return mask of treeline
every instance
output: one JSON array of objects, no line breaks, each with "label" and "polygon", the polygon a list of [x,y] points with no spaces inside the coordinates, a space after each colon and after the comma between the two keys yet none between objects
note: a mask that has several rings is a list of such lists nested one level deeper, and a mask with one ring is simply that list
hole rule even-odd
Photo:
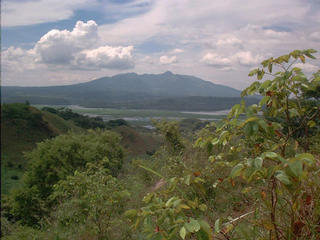
[{"label": "treeline", "polygon": [[[141,101],[120,101],[116,102],[104,101],[93,101],[95,102],[87,101],[80,104],[87,107],[115,108],[138,109],[146,109],[165,110],[188,111],[216,111],[230,109],[234,105],[241,101],[241,98],[233,97],[206,97],[195,96],[191,97],[178,97],[155,99],[149,99]],[[258,98],[251,97],[253,98],[245,98],[246,104],[255,104],[259,102]]]},{"label": "treeline", "polygon": [[128,124],[125,120],[121,119],[111,120],[104,122],[102,118],[97,116],[98,117],[92,117],[80,114],[74,112],[70,109],[66,108],[57,108],[59,109],[48,107],[43,107],[42,110],[45,111],[55,114],[66,120],[71,120],[78,126],[85,129],[94,129],[98,128],[105,129],[111,129],[115,127],[122,126],[128,126]]}]

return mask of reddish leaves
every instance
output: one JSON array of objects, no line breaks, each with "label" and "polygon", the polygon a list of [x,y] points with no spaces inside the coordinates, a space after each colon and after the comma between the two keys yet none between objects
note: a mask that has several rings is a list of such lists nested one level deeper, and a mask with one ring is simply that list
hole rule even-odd
[{"label": "reddish leaves", "polygon": [[294,235],[298,237],[301,236],[302,230],[302,229],[305,225],[306,224],[301,221],[297,221],[294,223],[293,230]]}]

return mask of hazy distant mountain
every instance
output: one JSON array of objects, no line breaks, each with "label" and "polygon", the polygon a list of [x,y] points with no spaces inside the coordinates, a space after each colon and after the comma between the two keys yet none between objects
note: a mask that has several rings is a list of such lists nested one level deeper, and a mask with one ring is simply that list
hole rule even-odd
[{"label": "hazy distant mountain", "polygon": [[[205,105],[211,102],[218,104],[217,99],[224,98],[240,98],[240,91],[229,87],[212,83],[193,76],[181,75],[171,73],[168,71],[162,74],[147,74],[139,75],[135,73],[120,74],[110,77],[104,77],[89,82],[64,86],[40,87],[2,87],[2,102],[23,102],[27,100],[34,104],[76,104],[93,107],[117,107],[140,108],[155,108],[166,109],[165,104],[172,102],[187,103],[189,100],[199,102],[194,106]],[[199,110],[209,109],[205,107]],[[171,105],[168,109],[173,109]]]},{"label": "hazy distant mountain", "polygon": [[79,88],[84,87],[82,88],[93,90],[99,90],[103,89],[108,91],[136,93],[146,93],[155,96],[169,96],[174,97],[178,96],[182,97],[190,96],[225,97],[239,97],[240,93],[239,91],[229,87],[212,83],[193,76],[173,74],[169,71],[162,74],[147,74],[139,75],[135,73],[121,74],[111,77],[106,77],[91,81],[86,83],[74,85],[72,86]]}]

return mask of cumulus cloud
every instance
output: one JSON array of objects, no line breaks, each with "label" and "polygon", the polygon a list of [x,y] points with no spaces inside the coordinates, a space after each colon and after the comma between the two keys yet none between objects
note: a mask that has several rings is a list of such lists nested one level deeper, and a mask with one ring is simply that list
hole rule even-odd
[{"label": "cumulus cloud", "polygon": [[4,72],[13,71],[18,72],[22,72],[25,70],[31,70],[36,68],[37,67],[35,63],[36,55],[33,49],[29,50],[27,50],[17,47],[9,47],[9,48],[3,51],[2,52],[2,59],[1,63],[2,65],[2,69]]},{"label": "cumulus cloud", "polygon": [[256,64],[258,64],[262,59],[263,61],[263,57],[259,55],[254,56],[250,51],[240,51],[233,55],[227,56],[229,57],[222,56],[216,53],[208,53],[203,56],[201,60],[201,62],[214,67],[219,68],[226,69],[230,70],[230,67],[235,65],[237,64],[241,65],[250,66]]},{"label": "cumulus cloud", "polygon": [[160,64],[165,65],[174,64],[172,63],[177,63],[177,57],[175,56],[171,56],[171,57],[164,55],[163,57],[162,55],[159,59]]},{"label": "cumulus cloud", "polygon": [[208,65],[220,68],[223,67],[230,66],[232,63],[232,59],[230,58],[219,56],[218,54],[212,53],[206,53],[200,61]]},{"label": "cumulus cloud", "polygon": [[249,51],[242,51],[237,53],[232,57],[236,60],[242,65],[246,65],[248,66],[260,63],[264,58],[263,56],[259,55],[253,56],[253,54]]},{"label": "cumulus cloud", "polygon": [[38,60],[48,64],[66,64],[70,63],[77,53],[82,50],[90,47],[95,45],[98,39],[97,32],[97,25],[93,20],[86,22],[78,21],[72,31],[64,30],[61,31],[56,29],[53,29],[43,36],[41,38],[36,44],[34,49],[39,56]]},{"label": "cumulus cloud", "polygon": [[133,46],[123,47],[117,47],[103,46],[98,48],[90,50],[85,50],[81,52],[76,56],[74,64],[76,66],[91,66],[97,68],[105,68],[122,69],[126,69],[134,67],[133,56],[132,57]]},{"label": "cumulus cloud", "polygon": [[80,69],[82,68],[86,69],[91,68],[97,69],[102,68],[122,70],[132,68],[134,67],[133,54],[133,46],[117,46],[115,47],[106,45],[102,46],[98,46],[100,42],[97,33],[97,24],[91,20],[87,22],[78,21],[72,31],[53,29],[46,34],[35,44],[34,48],[27,51],[20,48],[10,48],[3,54],[4,61],[8,62],[13,61],[20,62],[20,64],[25,64],[24,59],[28,58],[33,63],[50,65],[51,67],[58,66],[68,67]]}]

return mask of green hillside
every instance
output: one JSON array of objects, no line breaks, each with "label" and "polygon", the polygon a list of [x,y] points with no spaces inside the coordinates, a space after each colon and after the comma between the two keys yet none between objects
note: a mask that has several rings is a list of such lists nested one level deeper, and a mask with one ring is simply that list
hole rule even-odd
[{"label": "green hillside", "polygon": [[44,112],[26,104],[18,103],[13,104],[3,104],[1,111],[1,164],[2,168],[1,177],[1,188],[3,193],[6,193],[8,189],[18,184],[20,178],[26,167],[26,163],[23,157],[23,153],[31,150],[35,147],[37,143],[49,138],[51,138],[60,134],[65,133],[70,130],[77,131],[82,130],[71,121],[67,121],[54,114],[48,112]]},{"label": "green hillside", "polygon": [[124,147],[126,155],[130,157],[140,155],[152,154],[159,146],[161,142],[161,138],[153,134],[152,131],[142,128],[135,128],[130,126],[123,120],[112,120],[104,123],[101,118],[92,118],[73,112],[69,109],[62,109],[58,110],[48,107],[41,110],[23,103],[14,103],[12,104],[3,104],[1,111],[1,155],[2,159],[1,164],[2,168],[1,173],[1,185],[2,193],[6,193],[11,189],[19,185],[20,180],[27,167],[27,163],[23,153],[33,150],[39,142],[43,141],[68,132],[68,131],[81,132],[91,128],[111,129],[116,132],[122,137],[121,144]]}]

